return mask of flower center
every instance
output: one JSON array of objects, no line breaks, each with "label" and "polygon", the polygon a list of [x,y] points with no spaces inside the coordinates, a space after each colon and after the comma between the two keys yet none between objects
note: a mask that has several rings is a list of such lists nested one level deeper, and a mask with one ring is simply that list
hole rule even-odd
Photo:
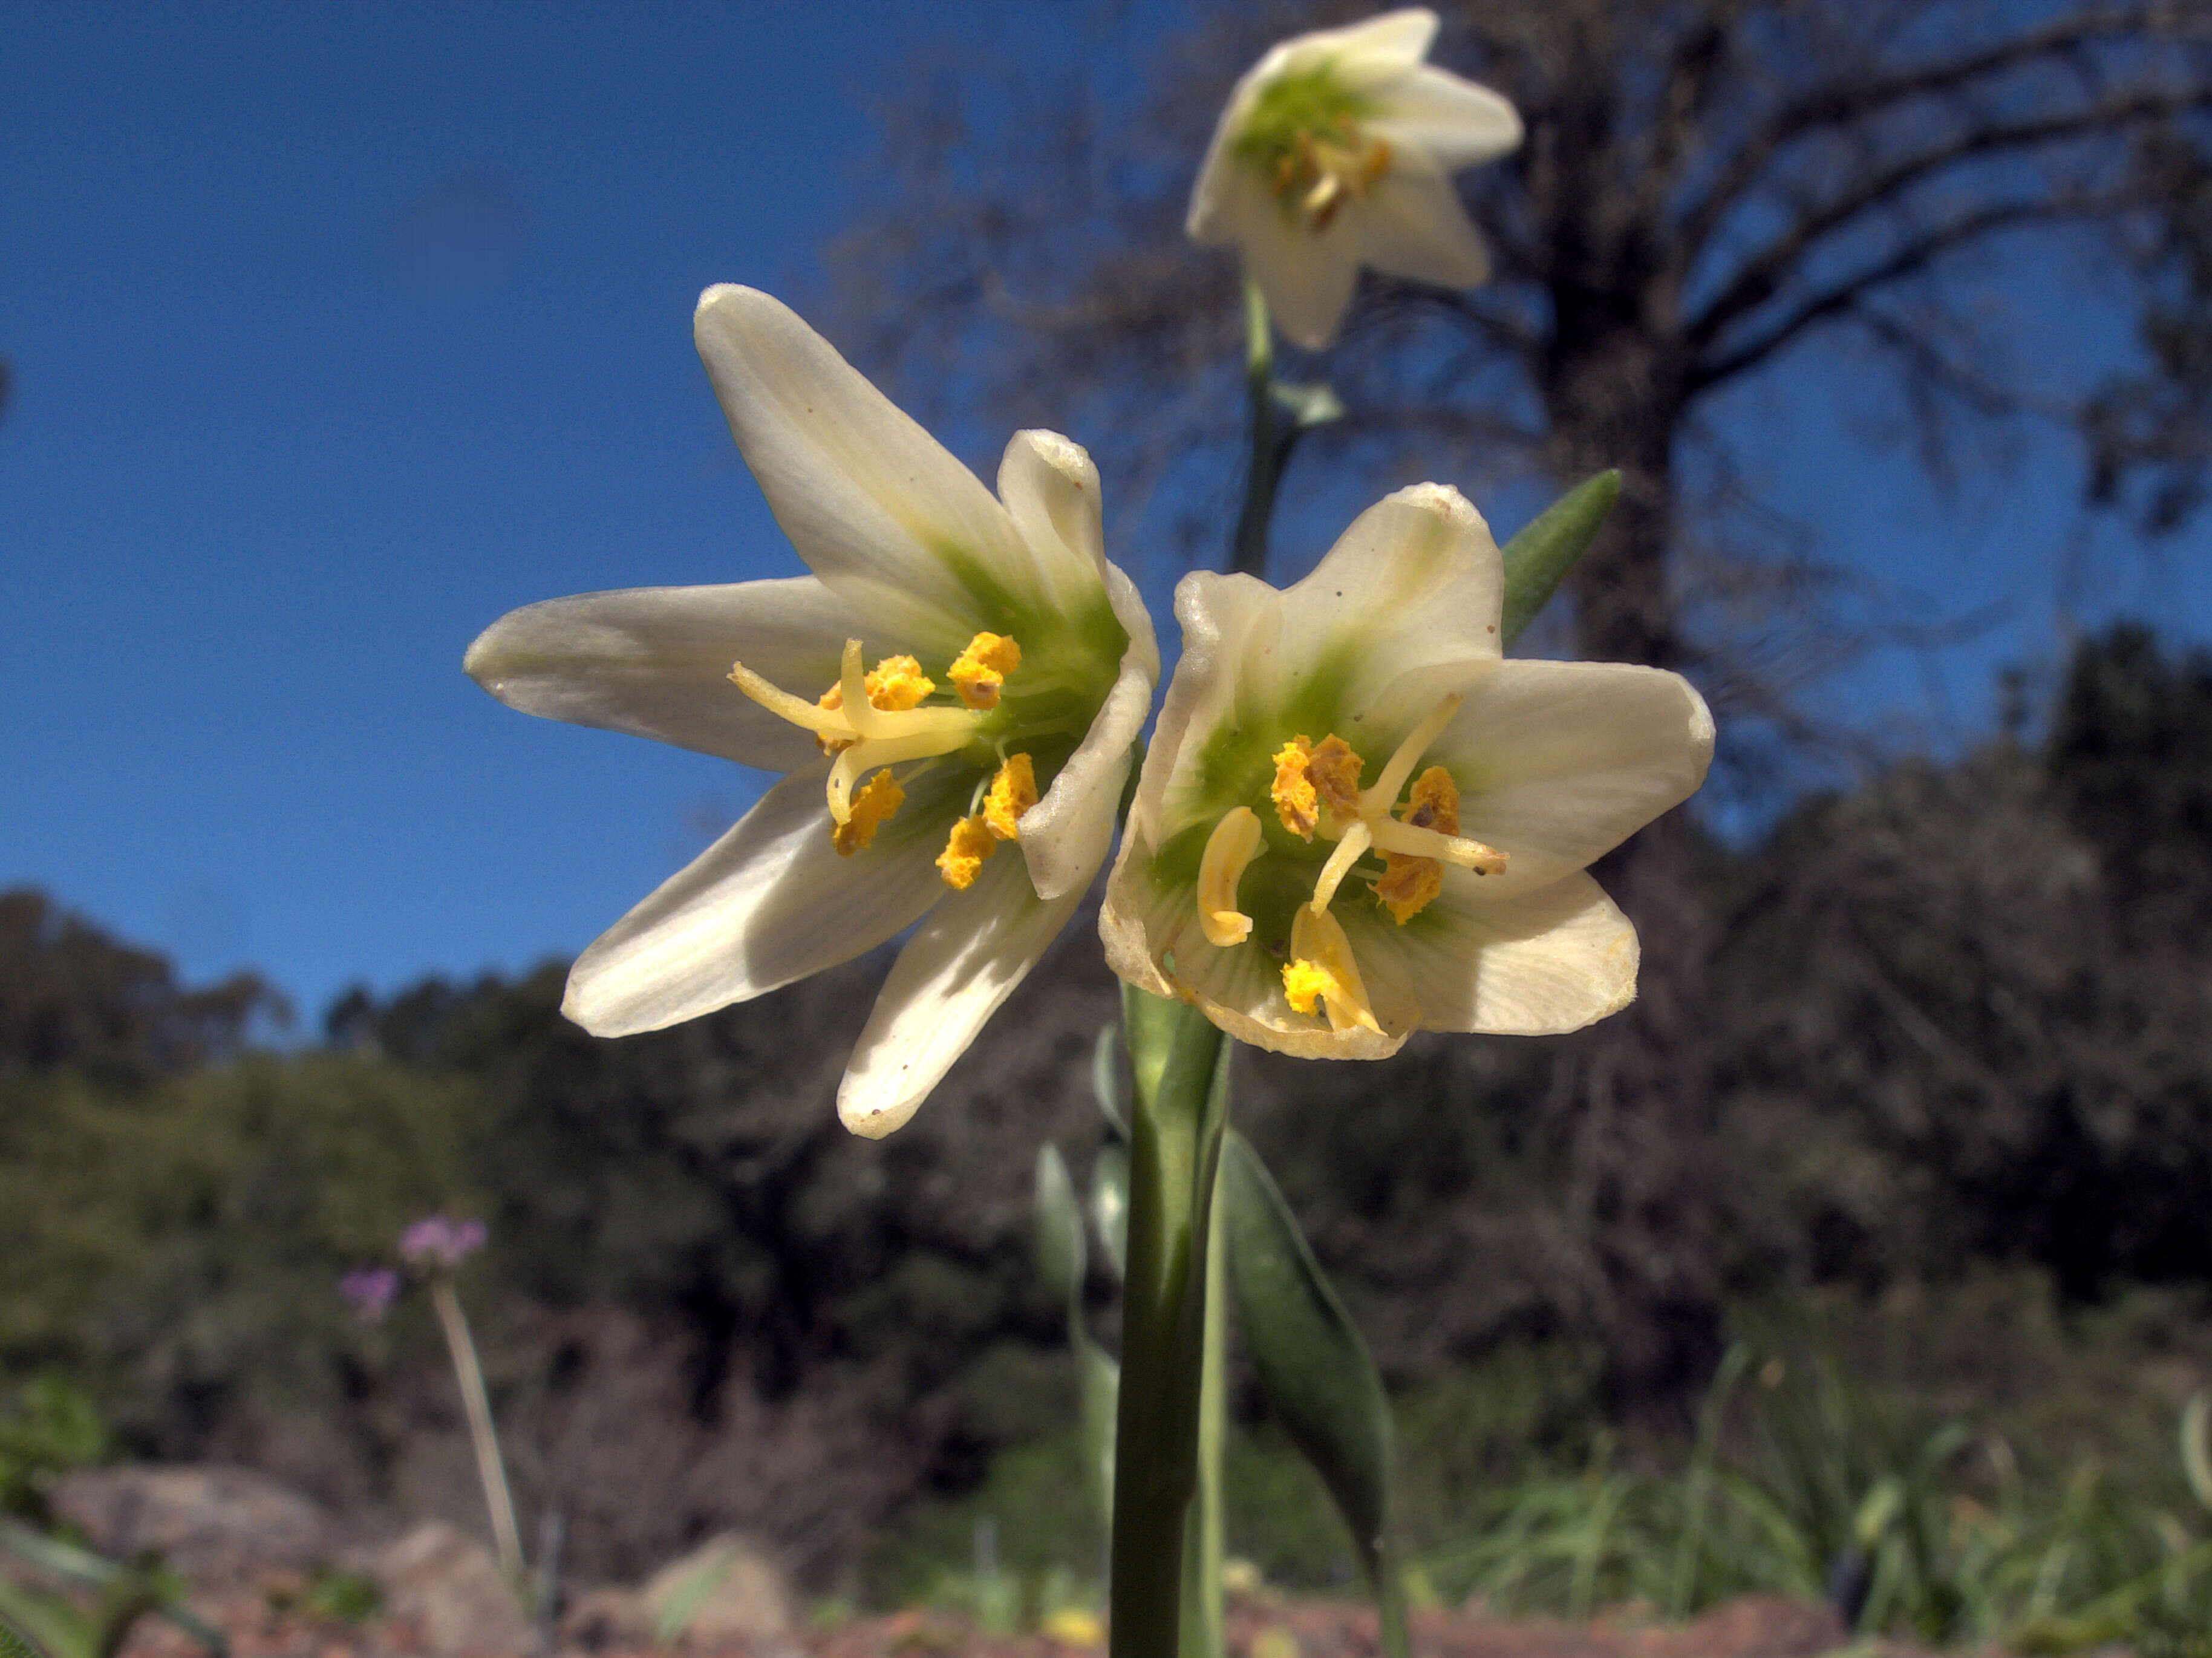
[{"label": "flower center", "polygon": [[1393,159],[1389,144],[1364,131],[1361,118],[1372,112],[1370,101],[1344,85],[1331,61],[1309,70],[1278,78],[1262,89],[1233,146],[1236,154],[1259,169],[1276,199],[1313,234],[1325,231],[1347,200],[1358,201],[1389,171]]},{"label": "flower center", "polygon": [[[1300,733],[1278,750],[1269,797],[1281,826],[1304,841],[1320,837],[1334,843],[1316,878],[1311,899],[1298,905],[1291,920],[1291,960],[1282,969],[1286,998],[1298,1013],[1324,1012],[1334,1029],[1377,1029],[1347,936],[1329,909],[1339,890],[1361,859],[1372,852],[1383,866],[1370,884],[1377,899],[1402,926],[1442,892],[1442,865],[1449,862],[1485,876],[1504,869],[1507,854],[1459,835],[1459,793],[1447,768],[1433,765],[1413,779],[1413,768],[1457,712],[1462,698],[1447,695],[1401,741],[1370,787],[1358,786],[1365,762],[1334,732],[1317,745]],[[1196,896],[1201,929],[1209,942],[1225,949],[1248,941],[1255,924],[1237,906],[1237,888],[1245,870],[1262,852],[1262,822],[1250,807],[1239,805],[1223,816],[1210,835],[1200,862]]]},{"label": "flower center", "polygon": [[937,686],[913,655],[889,655],[864,671],[862,641],[845,641],[839,678],[814,703],[783,690],[739,662],[728,676],[745,695],[781,718],[814,732],[823,752],[835,756],[824,786],[835,849],[842,856],[865,849],[907,797],[891,767],[924,762],[908,772],[908,780],[932,761],[980,747],[1000,761],[987,789],[976,788],[983,809],[956,819],[937,865],[948,885],[964,890],[1000,842],[1018,838],[1018,819],[1039,799],[1030,756],[991,744],[988,726],[1007,675],[1020,665],[1021,648],[1012,638],[980,632],[945,671],[962,706],[927,703]]}]

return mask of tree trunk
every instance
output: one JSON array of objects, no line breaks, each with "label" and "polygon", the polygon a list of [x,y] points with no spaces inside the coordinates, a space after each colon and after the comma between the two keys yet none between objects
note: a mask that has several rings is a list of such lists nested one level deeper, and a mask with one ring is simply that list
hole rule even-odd
[{"label": "tree trunk", "polygon": [[[1638,927],[1643,950],[1638,1002],[1562,1052],[1577,1108],[1570,1219],[1589,1252],[1593,1277],[1604,1286],[1611,1387],[1618,1406],[1632,1414],[1679,1415],[1709,1381],[1721,1344],[1711,1068],[1703,1012],[1711,926],[1698,884],[1699,834],[1680,810],[1641,831],[1594,872]],[[1553,470],[1562,485],[1617,465],[1624,484],[1612,521],[1576,572],[1577,642],[1584,659],[1680,669],[1691,659],[1669,576],[1674,530],[1671,441],[1681,415],[1679,380],[1646,334],[1631,329],[1567,346],[1563,310],[1562,348],[1547,388]]]}]

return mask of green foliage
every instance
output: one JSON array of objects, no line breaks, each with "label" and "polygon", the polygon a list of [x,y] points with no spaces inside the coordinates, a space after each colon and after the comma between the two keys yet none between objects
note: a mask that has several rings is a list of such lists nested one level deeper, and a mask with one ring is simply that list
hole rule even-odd
[{"label": "green foliage", "polygon": [[137,1086],[242,1052],[252,1020],[288,1017],[282,1000],[251,975],[240,975],[214,987],[189,991],[177,983],[170,963],[156,953],[122,944],[79,917],[58,911],[43,892],[24,887],[0,892],[0,1079],[75,1069],[112,1086]]},{"label": "green foliage", "polygon": [[0,1401],[0,1512],[37,1521],[45,1515],[45,1490],[53,1477],[74,1468],[93,1465],[104,1458],[108,1448],[107,1429],[88,1395],[61,1376],[52,1373],[37,1376]]}]

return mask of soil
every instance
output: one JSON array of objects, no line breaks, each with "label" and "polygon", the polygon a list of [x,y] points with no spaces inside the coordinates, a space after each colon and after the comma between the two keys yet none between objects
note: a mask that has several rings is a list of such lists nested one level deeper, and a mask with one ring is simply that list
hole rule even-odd
[{"label": "soil", "polygon": [[[1776,1596],[1751,1596],[1725,1604],[1685,1625],[1668,1626],[1627,1609],[1582,1623],[1493,1619],[1479,1607],[1415,1612],[1412,1637],[1417,1658],[1809,1658],[1846,1651],[1853,1658],[1927,1658],[1920,1648],[1879,1641],[1850,1643],[1828,1610]],[[684,1639],[673,1650],[683,1658],[1089,1658],[1103,1649],[1036,1636],[992,1637],[955,1615],[911,1610],[766,1640],[706,1646]],[[419,1632],[402,1619],[382,1618],[352,1625],[275,1609],[264,1593],[198,1603],[196,1611],[228,1637],[233,1658],[416,1658],[427,1651]],[[1285,1600],[1271,1596],[1233,1604],[1227,1633],[1231,1658],[1380,1658],[1372,1609],[1334,1601]],[[121,1658],[201,1658],[204,1649],[167,1623],[147,1619],[132,1632]],[[655,1649],[627,1643],[590,1646],[566,1639],[559,1644],[562,1658],[647,1658]],[[2005,1658],[1991,1648],[1973,1658]]]}]

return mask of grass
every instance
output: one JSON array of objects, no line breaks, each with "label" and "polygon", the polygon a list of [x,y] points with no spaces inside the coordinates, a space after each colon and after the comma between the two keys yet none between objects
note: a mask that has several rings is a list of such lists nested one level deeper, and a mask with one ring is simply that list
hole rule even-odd
[{"label": "grass", "polygon": [[[2072,1654],[2123,1641],[2142,1658],[2212,1658],[2212,1490],[2193,1491],[2178,1434],[2186,1400],[2212,1376],[2212,1322],[2189,1297],[2137,1295],[2089,1314],[2059,1311],[2039,1281],[2017,1276],[1958,1285],[1941,1295],[1745,1316],[1689,1433],[1670,1441],[1621,1434],[1598,1409],[1598,1370],[1588,1355],[1555,1345],[1520,1348],[1401,1396],[1398,1522],[1416,1598],[1453,1605],[1479,1595],[1494,1614],[1579,1617],[1626,1604],[1675,1620],[1750,1591],[1833,1603],[1857,1633],[1903,1635],[1938,1647],[1996,1641],[2021,1654]],[[976,1491],[914,1516],[876,1589],[891,1599],[978,1600],[972,1544],[979,1517],[996,1529],[999,1602],[1027,1609],[1094,1596],[1099,1546],[1093,1518],[1066,1497],[1079,1467],[1073,1434],[1002,1456]],[[1348,1548],[1316,1481],[1265,1424],[1235,1431],[1229,1451],[1231,1547],[1284,1587],[1357,1593]]]}]

